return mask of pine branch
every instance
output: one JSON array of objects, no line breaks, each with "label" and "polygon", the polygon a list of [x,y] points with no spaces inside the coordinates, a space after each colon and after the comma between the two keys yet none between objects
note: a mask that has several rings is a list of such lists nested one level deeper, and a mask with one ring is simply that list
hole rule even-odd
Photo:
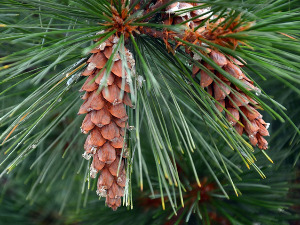
[{"label": "pine branch", "polygon": [[[177,2],[156,1],[152,7],[145,8],[153,1],[146,1],[142,4],[126,1],[71,1],[5,0],[0,3],[1,46],[0,89],[1,112],[0,123],[2,131],[0,137],[1,143],[1,176],[18,171],[17,167],[30,162],[36,170],[27,177],[34,182],[28,198],[33,200],[37,199],[36,190],[51,189],[59,183],[66,189],[60,212],[67,208],[71,193],[78,193],[78,202],[86,204],[89,198],[89,189],[96,191],[97,183],[90,180],[88,173],[89,163],[79,162],[78,156],[83,148],[83,137],[79,134],[80,118],[75,115],[80,103],[78,90],[84,82],[80,75],[89,70],[91,63],[104,63],[99,70],[105,69],[109,72],[104,77],[104,83],[108,81],[110,70],[116,77],[116,56],[120,59],[121,82],[117,84],[122,102],[125,88],[129,85],[133,109],[127,111],[129,118],[126,133],[129,151],[126,170],[127,180],[125,202],[132,207],[138,200],[136,186],[143,190],[151,190],[152,197],[159,197],[161,201],[153,200],[154,204],[161,203],[170,213],[178,214],[177,219],[189,219],[194,211],[205,221],[211,220],[246,224],[255,222],[250,216],[238,213],[238,209],[248,206],[253,212],[258,205],[267,211],[258,219],[266,225],[290,219],[285,217],[271,218],[270,214],[281,208],[287,209],[294,201],[285,202],[287,192],[282,190],[290,184],[273,183],[268,174],[275,176],[260,166],[266,164],[264,157],[274,161],[272,151],[284,156],[277,165],[285,164],[285,157],[293,157],[298,161],[299,122],[297,116],[298,108],[293,108],[285,114],[286,108],[293,107],[299,96],[299,23],[297,15],[299,8],[288,9],[295,4],[281,1],[263,1],[259,3],[252,0],[231,3],[228,10],[228,1],[201,2],[197,1]],[[246,127],[251,118],[243,108],[236,107],[241,120],[235,118],[234,106],[226,107],[233,98],[241,98],[241,93],[248,97],[250,103],[240,107],[258,106],[265,110],[264,116],[269,120],[288,121],[295,129],[287,134],[282,129],[292,126],[284,125],[281,129],[271,124],[271,152],[260,151],[249,144],[247,137],[233,129],[236,124]],[[212,202],[208,205],[190,201],[191,196],[184,191],[201,194],[207,185],[206,176],[216,191],[212,196]],[[212,54],[216,52],[225,57],[227,65],[231,63],[241,71],[243,79],[235,77]],[[93,60],[99,49],[105,53],[107,42],[116,48],[105,62]],[[253,169],[273,184],[271,192],[267,186],[255,185]],[[128,57],[121,53],[126,48],[134,54],[135,66],[127,67]],[[214,92],[204,85],[204,74],[216,85]],[[248,198],[241,199],[234,197],[242,192],[250,193]],[[96,76],[83,84],[85,88],[97,80]],[[225,99],[216,99],[217,86]],[[284,86],[288,94],[281,93],[273,95]],[[263,197],[257,195],[260,191],[265,193],[266,199],[256,200]],[[247,132],[252,144],[257,145],[251,134]],[[243,174],[244,166],[254,168]],[[244,187],[248,185],[248,178],[252,181],[250,190]],[[120,41],[113,44],[112,37],[118,37]],[[164,221],[167,214],[163,213],[159,221]],[[99,93],[106,85],[99,83]],[[284,147],[287,153],[275,151]],[[273,201],[272,196],[279,200],[277,205]],[[260,148],[266,148],[260,141]],[[217,209],[217,217],[212,209]],[[159,212],[154,210],[149,215]],[[36,159],[31,158],[36,153]],[[185,170],[186,176],[180,170]]]}]

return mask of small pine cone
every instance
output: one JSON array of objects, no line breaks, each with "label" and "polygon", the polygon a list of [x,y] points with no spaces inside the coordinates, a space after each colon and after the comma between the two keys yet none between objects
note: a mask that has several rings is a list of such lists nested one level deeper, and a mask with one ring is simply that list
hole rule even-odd
[{"label": "small pine cone", "polygon": [[[210,65],[202,60],[201,56],[192,52],[186,47],[186,52],[191,55],[194,59],[206,67],[206,70],[202,70],[195,65],[192,67],[192,77],[196,78],[196,74],[200,74],[200,83],[201,87],[206,88],[207,92],[214,97],[217,102],[215,106],[221,113],[225,107],[226,111],[226,117],[230,124],[235,127],[236,131],[241,135],[245,132],[248,136],[251,144],[254,146],[258,145],[259,148],[264,150],[268,148],[268,142],[262,137],[269,136],[268,129],[267,131],[269,125],[262,119],[262,115],[255,109],[260,107],[255,100],[248,96],[244,93]],[[201,5],[201,3],[192,3],[176,2],[166,7],[166,12],[175,16],[167,18],[163,24],[174,25],[184,22],[192,17],[206,13],[206,14],[186,23],[187,28],[193,28],[199,25],[203,19],[205,19],[211,16],[210,8],[205,8],[200,10],[196,10],[182,14],[178,10],[186,9],[195,6]],[[259,94],[260,90],[254,86],[252,81],[244,75],[240,67],[244,66],[244,63],[230,56],[226,56],[220,52],[207,48],[205,54],[208,54],[211,59],[228,73],[245,84],[246,90],[254,90]],[[201,34],[205,33],[206,27],[204,26],[196,30],[197,33]],[[211,73],[212,73],[219,79],[214,79]],[[224,17],[217,21],[220,22],[224,21]],[[214,40],[214,37],[210,35],[210,39]]]},{"label": "small pine cone", "polygon": [[[106,197],[106,204],[115,211],[121,204],[121,198],[124,194],[124,189],[126,181],[125,161],[126,151],[121,159],[121,153],[124,143],[124,132],[126,122],[128,118],[125,107],[125,105],[132,106],[131,101],[129,96],[130,88],[126,81],[126,77],[122,77],[122,62],[118,53],[114,58],[114,63],[110,74],[106,75],[106,69],[100,72],[110,57],[119,39],[117,36],[113,36],[99,46],[91,51],[92,55],[87,62],[89,64],[81,76],[89,76],[80,91],[86,91],[82,98],[85,100],[79,110],[78,114],[86,114],[81,127],[81,132],[88,135],[84,145],[85,153],[82,155],[87,159],[94,157],[90,168],[90,174],[92,178],[96,178],[97,173],[100,172],[97,185],[97,194],[102,197]],[[125,52],[129,69],[134,69],[134,60],[131,53],[126,48]],[[104,84],[104,88],[98,91],[100,84]],[[123,76],[127,76],[124,72]]]},{"label": "small pine cone", "polygon": [[[206,70],[202,70],[194,65],[193,68],[193,77],[200,73],[200,83],[201,87],[206,88],[207,92],[219,102],[214,105],[221,113],[224,108],[229,112],[226,112],[226,117],[229,122],[241,136],[245,132],[248,136],[251,144],[265,150],[268,148],[268,143],[264,138],[264,136],[269,136],[268,128],[268,124],[262,119],[262,115],[256,110],[259,106],[257,102],[249,96],[244,93],[221,74],[212,67],[200,59],[199,62],[206,67]],[[252,81],[243,73],[240,67],[244,66],[244,63],[230,56],[226,56],[218,51],[210,50],[209,56],[215,63],[235,78],[240,80],[245,86],[247,90],[254,90],[257,94],[260,90],[254,86]],[[217,78],[213,80],[212,72]]]}]

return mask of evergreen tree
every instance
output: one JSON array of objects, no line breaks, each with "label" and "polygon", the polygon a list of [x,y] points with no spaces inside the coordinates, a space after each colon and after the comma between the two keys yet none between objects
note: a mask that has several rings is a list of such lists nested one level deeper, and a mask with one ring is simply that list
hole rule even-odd
[{"label": "evergreen tree", "polygon": [[224,0],[199,1],[133,0],[1,0],[0,5],[0,67],[1,135],[0,178],[1,186],[0,224],[229,224],[289,224],[299,222],[299,187],[297,178],[299,153],[299,118],[300,82],[299,5],[297,1],[267,0],[228,1]]}]

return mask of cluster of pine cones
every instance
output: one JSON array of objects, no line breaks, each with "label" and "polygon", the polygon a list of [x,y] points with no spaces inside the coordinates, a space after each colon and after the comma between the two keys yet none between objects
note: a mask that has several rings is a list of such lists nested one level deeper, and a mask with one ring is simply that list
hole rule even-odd
[{"label": "cluster of pine cones", "polygon": [[[115,210],[121,205],[121,197],[124,196],[124,189],[126,185],[126,180],[125,159],[128,155],[126,149],[125,131],[128,118],[125,105],[132,107],[132,104],[129,96],[130,88],[126,75],[126,71],[122,71],[122,65],[126,63],[131,70],[135,70],[135,61],[130,51],[125,49],[126,62],[122,62],[121,55],[117,52],[113,58],[114,63],[109,74],[105,67],[106,63],[111,56],[119,40],[118,35],[113,35],[99,46],[95,49],[91,51],[92,55],[87,62],[87,67],[81,76],[89,76],[80,91],[86,91],[81,99],[85,100],[79,110],[79,114],[87,114],[81,126],[82,133],[88,134],[84,147],[85,151],[83,155],[86,159],[94,158],[90,170],[91,177],[95,178],[98,172],[101,171],[98,179],[97,190],[98,195],[102,197],[106,197],[106,202],[108,206]],[[259,106],[255,100],[248,96],[241,90],[206,62],[196,53],[189,51],[189,55],[203,65],[205,69],[201,69],[194,65],[192,71],[194,78],[200,73],[200,85],[218,102],[215,106],[221,113],[225,108],[227,121],[233,126],[240,135],[246,132],[252,145],[264,149],[268,149],[268,144],[264,137],[269,135],[268,130],[268,124],[262,119],[262,115],[256,110]],[[175,2],[167,7],[164,12],[170,15],[167,22],[169,25],[181,23],[194,17],[198,18],[185,24],[189,29],[193,29],[199,25],[203,20],[213,16],[208,8],[196,10],[184,13],[178,11],[200,5],[196,3]],[[214,49],[207,48],[207,54],[217,65],[229,74],[243,83],[248,90],[259,91],[253,84],[253,82],[242,72],[243,62],[232,57],[224,54]],[[205,32],[206,27],[204,26],[195,31],[199,33]]]}]

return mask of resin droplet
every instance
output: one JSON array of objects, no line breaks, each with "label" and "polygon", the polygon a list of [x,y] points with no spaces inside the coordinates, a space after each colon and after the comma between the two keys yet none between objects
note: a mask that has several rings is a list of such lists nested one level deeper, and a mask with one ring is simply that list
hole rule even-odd
[{"label": "resin droplet", "polygon": [[261,90],[259,88],[255,88],[255,94],[258,96],[262,95],[261,94]]}]

